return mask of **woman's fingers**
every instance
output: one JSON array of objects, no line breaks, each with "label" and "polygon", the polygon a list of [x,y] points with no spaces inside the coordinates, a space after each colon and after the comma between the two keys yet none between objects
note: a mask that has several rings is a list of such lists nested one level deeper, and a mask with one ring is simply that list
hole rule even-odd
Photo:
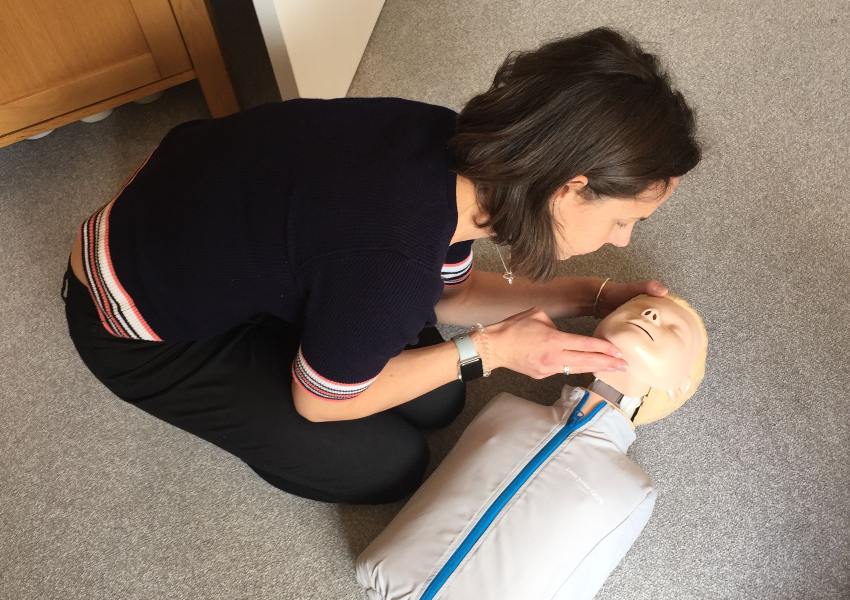
[{"label": "woman's fingers", "polygon": [[563,370],[563,364],[569,366],[571,373],[582,373],[598,371],[609,371],[613,370],[626,371],[628,367],[619,348],[608,340],[594,337],[562,332],[563,337],[561,358],[563,363],[560,370]]},{"label": "woman's fingers", "polygon": [[608,340],[559,331],[545,312],[534,307],[512,316],[494,325],[491,330],[494,349],[498,365],[537,379],[561,372],[568,366],[571,373],[618,370],[625,371],[628,367],[619,348]]},{"label": "woman's fingers", "polygon": [[622,358],[622,352],[610,341],[598,338],[573,334],[566,334],[570,336],[566,342],[564,350],[606,354],[618,358]]},{"label": "woman's fingers", "polygon": [[[590,352],[572,351],[563,351],[563,357],[564,365],[568,366],[571,374],[605,371],[627,371],[627,364],[624,360],[615,358],[607,354]],[[563,365],[560,370],[563,371]]]},{"label": "woman's fingers", "polygon": [[669,288],[660,281],[655,279],[646,281],[646,292],[651,295],[658,296],[664,296],[669,292]]}]

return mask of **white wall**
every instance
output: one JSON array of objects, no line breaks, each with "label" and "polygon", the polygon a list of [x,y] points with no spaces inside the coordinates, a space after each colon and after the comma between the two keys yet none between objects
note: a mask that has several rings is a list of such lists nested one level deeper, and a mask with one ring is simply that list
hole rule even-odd
[{"label": "white wall", "polygon": [[326,98],[342,97],[346,95],[385,0],[253,0],[258,19],[262,30],[282,99],[301,97]]}]

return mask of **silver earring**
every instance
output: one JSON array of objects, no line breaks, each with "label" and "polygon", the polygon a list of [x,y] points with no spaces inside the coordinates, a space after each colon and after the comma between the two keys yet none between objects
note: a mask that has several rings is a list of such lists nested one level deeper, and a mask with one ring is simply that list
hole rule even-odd
[{"label": "silver earring", "polygon": [[[513,283],[514,276],[511,270],[507,267],[499,249],[498,245],[495,245],[501,261],[506,272],[503,274],[503,278],[506,279],[509,284]],[[509,255],[509,261],[510,259],[510,253]]]}]

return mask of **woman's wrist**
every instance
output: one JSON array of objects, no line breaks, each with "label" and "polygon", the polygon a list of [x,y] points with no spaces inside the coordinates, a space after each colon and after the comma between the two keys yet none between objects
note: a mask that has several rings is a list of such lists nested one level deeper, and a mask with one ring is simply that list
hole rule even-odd
[{"label": "woman's wrist", "polygon": [[[544,309],[553,319],[560,318],[572,318],[592,315],[597,292],[604,281],[602,278],[583,276],[561,276],[550,282],[554,287],[545,294],[543,301],[536,304]],[[551,311],[545,308],[553,303]]]},{"label": "woman's wrist", "polygon": [[485,377],[490,375],[498,366],[493,346],[494,342],[491,332],[491,326],[484,326],[478,323],[470,330],[470,337],[475,345],[477,351],[482,360],[482,365]]},{"label": "woman's wrist", "polygon": [[486,326],[486,332],[488,336],[489,348],[492,370],[499,368],[510,368],[509,346],[510,342],[505,339],[506,331],[505,326],[503,322],[496,322]]},{"label": "woman's wrist", "polygon": [[596,292],[594,300],[591,311],[591,316],[598,319],[601,318],[600,311],[600,307],[602,302],[602,296],[604,293],[606,286],[612,278],[609,277],[602,281]]}]

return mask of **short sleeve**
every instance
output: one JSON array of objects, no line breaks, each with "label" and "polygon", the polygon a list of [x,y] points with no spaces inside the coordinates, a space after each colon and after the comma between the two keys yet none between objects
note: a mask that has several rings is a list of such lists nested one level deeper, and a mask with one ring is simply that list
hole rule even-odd
[{"label": "short sleeve", "polygon": [[308,272],[303,277],[307,291],[299,349],[292,366],[292,375],[314,395],[330,400],[348,400],[365,391],[389,361],[410,345],[417,344],[419,334],[433,314],[433,308],[441,294],[441,287],[435,273],[399,254],[391,253],[372,253],[353,256],[338,256],[320,259],[305,268]]},{"label": "short sleeve", "polygon": [[472,245],[474,240],[469,240],[450,245],[440,274],[445,285],[455,285],[460,283],[467,279],[472,271],[473,257]]}]

